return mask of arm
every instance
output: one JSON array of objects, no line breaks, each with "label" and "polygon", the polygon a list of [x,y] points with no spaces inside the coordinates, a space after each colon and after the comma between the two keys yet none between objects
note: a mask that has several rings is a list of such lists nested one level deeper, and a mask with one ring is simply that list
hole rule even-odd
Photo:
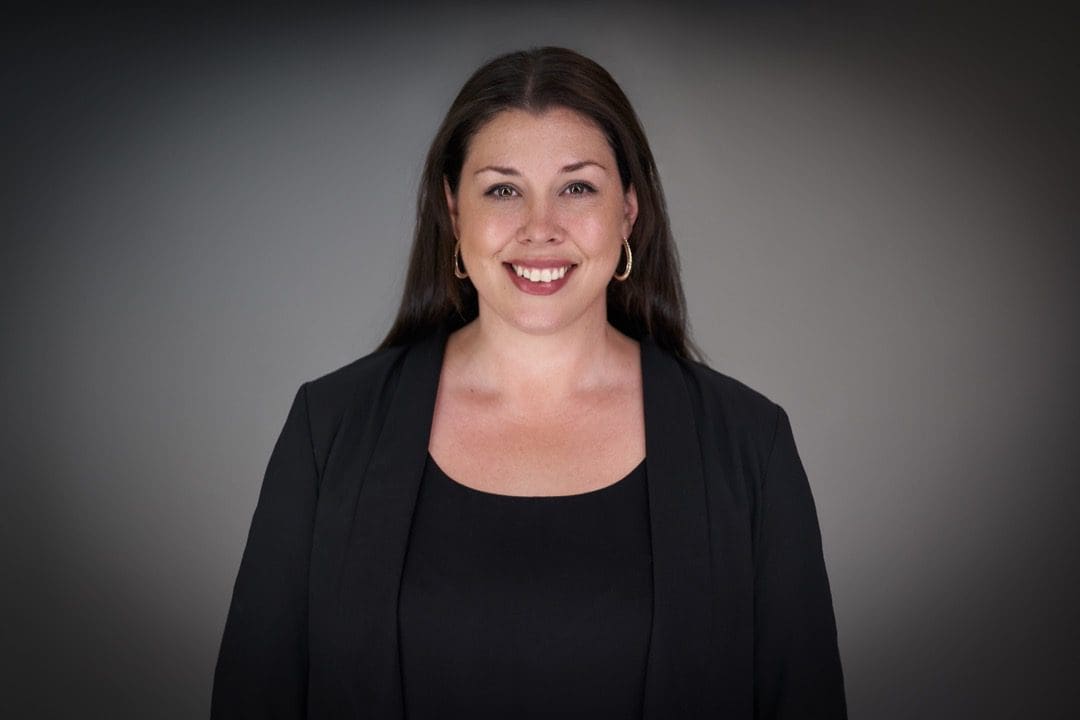
[{"label": "arm", "polygon": [[268,463],[233,592],[215,672],[210,716],[215,720],[242,718],[304,718],[306,711],[307,665],[307,579],[318,479],[309,426],[306,383],[299,388]]},{"label": "arm", "polygon": [[846,718],[846,703],[831,594],[824,562],[819,525],[810,486],[796,448],[787,413],[777,405],[774,437],[754,517],[755,571],[755,718]]}]

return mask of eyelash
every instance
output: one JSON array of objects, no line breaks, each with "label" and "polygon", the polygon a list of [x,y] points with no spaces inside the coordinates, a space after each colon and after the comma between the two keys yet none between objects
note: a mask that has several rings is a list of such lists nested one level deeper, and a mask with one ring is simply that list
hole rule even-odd
[{"label": "eyelash", "polygon": [[[499,191],[504,188],[517,191],[512,186],[505,184],[500,184],[492,187],[484,194],[490,196],[498,200],[507,200],[513,197],[513,195],[500,195]],[[577,181],[568,185],[567,189],[579,186],[582,188],[582,192],[568,194],[572,195],[584,195],[591,194],[596,192],[595,188],[585,182]]]}]

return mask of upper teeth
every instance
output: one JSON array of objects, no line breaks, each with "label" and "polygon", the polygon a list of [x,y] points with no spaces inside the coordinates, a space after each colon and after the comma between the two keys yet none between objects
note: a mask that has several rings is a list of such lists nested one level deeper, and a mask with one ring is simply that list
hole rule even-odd
[{"label": "upper teeth", "polygon": [[558,268],[544,268],[542,269],[532,268],[511,264],[517,275],[533,282],[548,282],[560,279],[564,276],[571,266],[566,266]]}]

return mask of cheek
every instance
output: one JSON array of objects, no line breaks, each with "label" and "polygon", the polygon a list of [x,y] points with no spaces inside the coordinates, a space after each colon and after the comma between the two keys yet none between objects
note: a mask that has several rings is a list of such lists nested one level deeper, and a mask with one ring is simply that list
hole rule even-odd
[{"label": "cheek", "polygon": [[485,208],[463,208],[458,220],[462,242],[475,246],[487,246],[498,247],[506,243],[513,235],[520,223],[513,213]]},{"label": "cheek", "polygon": [[622,239],[621,217],[606,211],[599,212],[583,213],[567,218],[565,227],[573,229],[573,233],[579,240],[585,251],[596,256],[611,253],[613,247],[618,246]]}]

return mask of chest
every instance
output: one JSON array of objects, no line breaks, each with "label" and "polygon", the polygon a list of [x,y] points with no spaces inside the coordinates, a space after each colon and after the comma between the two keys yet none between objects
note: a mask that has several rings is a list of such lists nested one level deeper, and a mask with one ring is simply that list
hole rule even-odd
[{"label": "chest", "polygon": [[645,426],[640,388],[629,387],[617,392],[600,393],[560,407],[534,411],[507,408],[488,398],[472,398],[466,393],[449,392],[437,398],[428,450],[446,474],[461,484],[488,492],[511,495],[565,495],[587,492],[608,486],[624,477],[640,463],[645,454]]},{"label": "chest", "polygon": [[[421,388],[418,393],[401,392],[386,403],[387,415],[372,427],[360,422],[348,422],[333,442],[341,448],[360,448],[366,452],[332,452],[322,479],[310,561],[308,629],[309,718],[325,718],[364,715],[403,718],[399,621],[400,583],[420,491],[425,449],[455,472],[453,479],[471,480],[448,460],[471,455],[452,445],[455,440],[484,450],[477,438],[500,435],[500,419],[493,414],[455,413],[451,402],[432,412],[435,383],[406,366],[398,388]],[[646,485],[655,598],[644,688],[645,718],[726,716],[748,718],[753,714],[749,702],[754,659],[753,589],[749,515],[740,488],[746,486],[736,469],[745,465],[724,454],[735,445],[722,434],[706,448],[700,444],[692,407],[686,400],[679,368],[649,348],[643,351],[645,388],[650,443]],[[620,415],[598,412],[592,422],[575,422],[573,430],[603,428],[606,421],[632,436]],[[714,707],[713,695],[723,692],[739,701],[738,707]],[[576,438],[536,422],[528,427],[535,432],[549,430],[566,444]],[[547,481],[565,474],[541,457],[535,469],[551,468]],[[644,427],[639,411],[637,429],[639,460],[644,454]],[[705,493],[706,484],[723,481],[721,491]],[[431,433],[426,432],[429,417],[435,422]],[[490,477],[480,467],[478,478]]]}]

